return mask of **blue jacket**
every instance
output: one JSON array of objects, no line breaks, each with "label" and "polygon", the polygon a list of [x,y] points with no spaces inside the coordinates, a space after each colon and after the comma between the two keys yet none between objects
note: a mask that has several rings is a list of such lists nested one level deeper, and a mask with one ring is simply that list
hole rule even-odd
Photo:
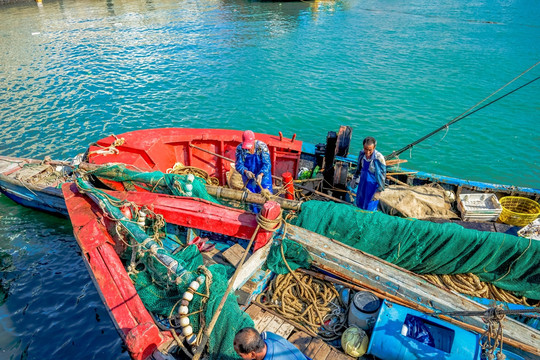
[{"label": "blue jacket", "polygon": [[[386,171],[386,163],[383,155],[379,151],[375,150],[372,155],[373,161],[372,160],[368,170],[373,174],[375,174],[377,179],[378,187],[377,191],[383,191],[385,187]],[[362,161],[365,156],[365,152],[362,150],[359,155],[357,169],[353,177],[358,179],[362,171],[363,161]]]},{"label": "blue jacket", "polygon": [[272,180],[272,175],[270,172],[271,167],[270,156],[270,150],[268,150],[268,146],[263,142],[255,139],[255,151],[254,155],[260,156],[261,164],[260,168],[255,169],[247,168],[244,163],[247,155],[250,155],[249,150],[243,149],[241,142],[236,148],[236,160],[235,167],[238,172],[244,176],[244,170],[248,170],[252,172],[256,176],[263,172],[265,178]]},{"label": "blue jacket", "polygon": [[300,350],[291,343],[282,337],[276,334],[269,332],[263,332],[261,335],[267,347],[267,351],[264,360],[311,360],[299,351]]}]

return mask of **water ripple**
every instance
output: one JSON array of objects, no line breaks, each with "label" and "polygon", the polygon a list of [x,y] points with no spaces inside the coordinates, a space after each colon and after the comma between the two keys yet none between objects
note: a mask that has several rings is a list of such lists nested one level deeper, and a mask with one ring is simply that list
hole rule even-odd
[{"label": "water ripple", "polygon": [[[67,1],[46,3],[41,8],[26,3],[3,5],[0,14],[0,155],[65,158],[85,150],[88,144],[105,136],[143,128],[182,127],[245,129],[275,134],[279,131],[313,143],[325,142],[326,132],[347,124],[353,128],[352,152],[358,152],[362,137],[375,135],[384,154],[400,148],[447,122],[536,62],[540,49],[538,22],[540,7],[532,0],[517,2],[494,2],[478,0],[466,4],[452,0],[399,2],[385,2],[345,0],[305,2],[262,2],[242,0],[120,1]],[[119,341],[81,261],[67,223],[17,207],[0,196],[0,251],[10,255],[17,270],[4,273],[1,284],[5,302],[0,308],[0,347],[6,351],[1,356],[37,358],[45,352],[60,358],[114,358],[123,356]],[[477,180],[540,187],[538,119],[540,93],[538,85],[532,85],[471,116],[403,154],[410,168]],[[538,76],[540,69],[526,75],[520,84]],[[53,332],[54,325],[64,329],[60,335]]]}]

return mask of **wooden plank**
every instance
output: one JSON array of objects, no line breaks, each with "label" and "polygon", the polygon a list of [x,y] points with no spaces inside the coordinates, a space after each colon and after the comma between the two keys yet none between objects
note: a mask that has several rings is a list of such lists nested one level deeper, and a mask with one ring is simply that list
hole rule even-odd
[{"label": "wooden plank", "polygon": [[260,331],[260,329],[259,325],[263,318],[265,317],[266,311],[260,310],[259,312],[255,313],[252,317],[252,319],[254,323],[254,327],[259,331]]},{"label": "wooden plank", "polygon": [[258,322],[255,324],[255,328],[260,332],[262,332],[266,330],[266,328],[275,317],[275,316],[267,312],[265,312],[260,318]]},{"label": "wooden plank", "polygon": [[281,336],[286,339],[287,339],[294,330],[295,329],[293,325],[286,322],[283,322],[283,323],[280,327],[275,333],[280,336]]},{"label": "wooden plank", "polygon": [[324,343],[324,341],[319,338],[313,338],[309,345],[307,346],[306,351],[303,352],[306,356],[312,358],[312,359],[316,359],[316,355],[323,346],[329,346]]},{"label": "wooden plank", "polygon": [[261,267],[265,263],[271,247],[273,242],[268,240],[268,243],[261,248],[256,251],[245,261],[240,270],[234,282],[233,288],[234,290],[238,289],[248,281]]},{"label": "wooden plank", "polygon": [[236,268],[242,257],[245,250],[242,246],[238,244],[235,244],[223,252],[223,258],[224,258],[232,265]]},{"label": "wooden plank", "polygon": [[[290,225],[288,229],[288,238],[301,245],[310,253],[316,266],[322,265],[343,275],[347,279],[361,279],[364,285],[420,305],[431,311],[484,311],[488,308],[473,301],[464,296],[442,289],[426,281],[417,275],[411,272],[373,256],[353,248],[304,229]],[[505,333],[505,342],[513,346],[518,343],[525,344],[526,350],[536,355],[540,354],[538,343],[540,332],[507,316],[503,321]],[[459,320],[481,329],[485,324],[480,316],[468,316]]]},{"label": "wooden plank", "polygon": [[254,304],[253,304],[249,306],[245,311],[252,319],[257,316],[258,316],[258,314],[264,311],[258,306]]},{"label": "wooden plank", "polygon": [[386,166],[390,166],[399,164],[404,163],[409,161],[405,159],[396,159],[394,160],[386,160]]},{"label": "wooden plank", "polygon": [[269,324],[268,324],[264,330],[269,332],[276,333],[284,322],[285,321],[275,316],[273,316],[273,317]]},{"label": "wooden plank", "polygon": [[347,355],[333,348],[326,358],[326,360],[353,360],[354,358]]},{"label": "wooden plank", "polygon": [[290,342],[294,345],[303,353],[304,353],[311,342],[312,341],[312,337],[306,333],[301,331],[299,331],[294,333],[289,337],[288,341]]},{"label": "wooden plank", "polygon": [[313,357],[315,359],[326,359],[329,354],[331,353],[332,349],[332,347],[331,347],[323,341],[321,340],[322,341],[322,345],[319,350]]}]

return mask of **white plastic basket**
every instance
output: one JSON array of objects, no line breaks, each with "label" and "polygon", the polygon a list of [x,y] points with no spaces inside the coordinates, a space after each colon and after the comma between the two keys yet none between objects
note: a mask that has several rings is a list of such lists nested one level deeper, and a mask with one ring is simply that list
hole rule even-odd
[{"label": "white plastic basket", "polygon": [[461,213],[462,220],[467,221],[482,221],[487,222],[492,221],[496,221],[499,217],[503,209],[497,198],[494,194],[470,193],[460,194],[457,205],[458,208]]}]

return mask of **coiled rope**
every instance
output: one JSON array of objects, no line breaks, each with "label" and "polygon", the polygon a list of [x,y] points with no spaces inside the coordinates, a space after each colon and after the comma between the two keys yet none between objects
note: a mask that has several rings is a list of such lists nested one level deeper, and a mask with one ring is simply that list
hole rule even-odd
[{"label": "coiled rope", "polygon": [[326,282],[298,272],[291,272],[284,275],[280,274],[273,280],[268,290],[264,293],[258,296],[256,301],[267,308],[276,312],[285,318],[301,325],[310,331],[311,336],[317,336],[318,330],[324,323],[325,317],[333,311],[332,302],[338,295],[337,290],[330,284]]},{"label": "coiled rope", "polygon": [[475,274],[467,273],[468,274],[440,275],[430,274],[420,275],[425,279],[433,284],[452,290],[458,291],[458,293],[501,301],[529,306],[538,306],[540,303],[533,305],[529,303],[527,298],[523,297],[520,298],[505,290],[501,289],[490,283],[481,281]]},{"label": "coiled rope", "polygon": [[279,228],[283,220],[282,214],[282,210],[276,219],[269,219],[263,216],[262,213],[258,213],[256,217],[257,223],[263,229],[268,231],[273,232]]},{"label": "coiled rope", "polygon": [[219,182],[218,178],[210,176],[205,170],[196,167],[190,166],[184,166],[182,163],[178,162],[173,165],[173,168],[167,169],[166,173],[176,174],[181,175],[185,175],[192,174],[196,176],[205,180],[207,184],[212,185],[219,186]]},{"label": "coiled rope", "polygon": [[119,152],[118,148],[117,147],[122,145],[125,143],[125,139],[116,137],[114,134],[110,134],[115,138],[115,140],[110,146],[106,147],[96,144],[99,147],[101,147],[101,149],[89,152],[88,155],[95,154],[101,155],[118,154]]},{"label": "coiled rope", "polygon": [[[265,292],[261,293],[254,301],[266,308],[276,312],[289,321],[299,324],[304,328],[313,336],[318,336],[319,328],[324,325],[325,319],[327,319],[329,314],[332,315],[339,306],[334,303],[335,298],[340,300],[338,292],[333,285],[328,282],[314,278],[310,275],[293,271],[290,267],[285,257],[283,245],[283,241],[287,233],[287,223],[284,221],[284,228],[280,248],[283,261],[290,273],[277,275]],[[342,327],[339,323],[335,328]]]}]

